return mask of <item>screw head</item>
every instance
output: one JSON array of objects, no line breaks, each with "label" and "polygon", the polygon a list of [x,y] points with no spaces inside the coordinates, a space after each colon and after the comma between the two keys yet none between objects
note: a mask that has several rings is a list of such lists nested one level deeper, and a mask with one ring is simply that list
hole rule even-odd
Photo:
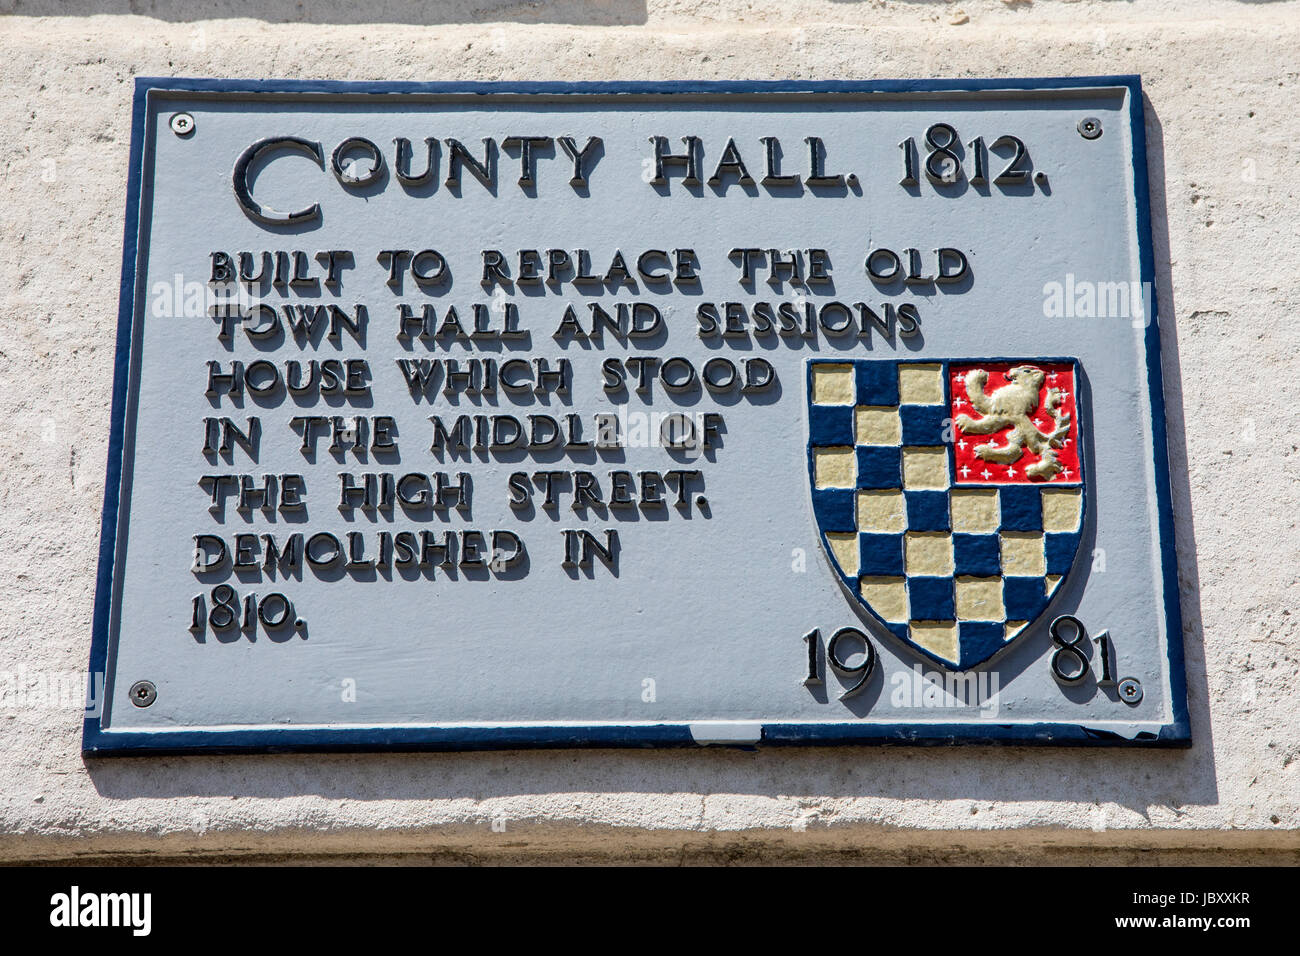
[{"label": "screw head", "polygon": [[1117,686],[1120,699],[1129,704],[1135,705],[1141,701],[1143,697],[1143,690],[1140,681],[1135,678],[1129,677],[1120,681]]},{"label": "screw head", "polygon": [[170,127],[175,134],[182,137],[188,136],[194,132],[195,126],[195,121],[192,115],[186,112],[181,112],[172,115],[169,122]]},{"label": "screw head", "polygon": [[135,706],[142,708],[150,706],[157,698],[156,686],[152,682],[145,680],[141,680],[133,684],[129,691],[130,699]]},{"label": "screw head", "polygon": [[1077,125],[1078,132],[1086,139],[1093,140],[1099,138],[1102,134],[1102,125],[1098,118],[1092,116],[1088,116],[1081,119]]}]

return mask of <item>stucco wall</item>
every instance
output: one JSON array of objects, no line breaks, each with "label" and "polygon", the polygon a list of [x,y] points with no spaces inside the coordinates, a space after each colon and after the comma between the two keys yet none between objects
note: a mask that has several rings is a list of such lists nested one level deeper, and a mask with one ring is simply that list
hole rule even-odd
[{"label": "stucco wall", "polygon": [[676,852],[684,858],[767,859],[816,852],[832,859],[944,860],[963,847],[997,860],[1109,858],[1262,860],[1269,850],[1300,861],[1300,719],[1296,716],[1300,557],[1300,404],[1295,397],[1300,304],[1297,193],[1300,2],[900,2],[629,0],[542,2],[221,2],[0,0],[4,203],[0,204],[0,670],[70,672],[86,667],[106,454],[133,75],[414,80],[538,80],[928,77],[1141,73],[1145,86],[1174,500],[1194,746],[1186,751],[951,748],[655,752],[591,751],[373,756],[292,756],[82,761],[78,710],[40,705],[0,708],[0,859],[165,855],[435,854],[440,858],[596,858]]}]

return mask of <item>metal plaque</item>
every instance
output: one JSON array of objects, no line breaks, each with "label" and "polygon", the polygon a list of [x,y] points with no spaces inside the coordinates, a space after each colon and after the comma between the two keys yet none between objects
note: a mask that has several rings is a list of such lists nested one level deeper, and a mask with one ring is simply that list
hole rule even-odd
[{"label": "metal plaque", "polygon": [[1142,99],[1137,77],[1014,81],[501,85],[138,80],[135,104],[112,428],[91,665],[105,687],[85,730],[86,753],[804,743],[1189,744],[1150,235]]}]

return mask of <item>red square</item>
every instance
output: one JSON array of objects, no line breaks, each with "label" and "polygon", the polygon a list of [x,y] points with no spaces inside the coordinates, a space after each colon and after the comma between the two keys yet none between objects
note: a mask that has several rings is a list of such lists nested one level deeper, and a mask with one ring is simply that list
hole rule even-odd
[{"label": "red square", "polygon": [[1079,461],[1078,428],[1074,365],[1068,362],[999,361],[991,362],[952,363],[949,368],[956,484],[1078,484],[1082,478]]}]

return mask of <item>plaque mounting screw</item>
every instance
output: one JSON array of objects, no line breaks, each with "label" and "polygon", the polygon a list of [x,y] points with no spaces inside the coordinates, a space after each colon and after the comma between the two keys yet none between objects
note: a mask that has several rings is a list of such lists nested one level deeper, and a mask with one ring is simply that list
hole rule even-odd
[{"label": "plaque mounting screw", "polygon": [[1080,120],[1077,126],[1078,131],[1083,138],[1090,140],[1098,139],[1102,134],[1102,126],[1099,118],[1088,116]]},{"label": "plaque mounting screw", "polygon": [[195,121],[192,115],[186,112],[181,112],[172,115],[169,122],[170,127],[175,134],[182,137],[188,136],[194,132],[195,126]]},{"label": "plaque mounting screw", "polygon": [[156,686],[151,681],[143,680],[133,684],[129,691],[130,699],[135,706],[142,708],[150,706],[157,698]]},{"label": "plaque mounting screw", "polygon": [[1120,681],[1117,688],[1120,698],[1126,703],[1135,705],[1141,701],[1143,696],[1143,691],[1141,683],[1135,678],[1129,677]]}]

